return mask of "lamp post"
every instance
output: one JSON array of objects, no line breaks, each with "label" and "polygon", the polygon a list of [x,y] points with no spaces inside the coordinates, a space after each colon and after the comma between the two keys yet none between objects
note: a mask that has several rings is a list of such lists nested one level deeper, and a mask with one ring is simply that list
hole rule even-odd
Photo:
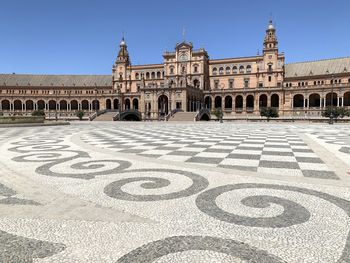
[{"label": "lamp post", "polygon": [[334,123],[333,118],[334,117],[333,110],[333,98],[334,82],[334,74],[332,74],[331,79],[331,102],[330,115],[330,119],[329,124],[332,125]]},{"label": "lamp post", "polygon": [[96,118],[98,113],[97,106],[97,86],[95,83],[95,101],[94,105],[95,103],[95,108],[96,116]]},{"label": "lamp post", "polygon": [[[58,121],[58,113],[57,109],[58,103],[58,90],[52,90],[52,95],[55,95],[55,121]],[[53,84],[50,85],[53,87]]]}]

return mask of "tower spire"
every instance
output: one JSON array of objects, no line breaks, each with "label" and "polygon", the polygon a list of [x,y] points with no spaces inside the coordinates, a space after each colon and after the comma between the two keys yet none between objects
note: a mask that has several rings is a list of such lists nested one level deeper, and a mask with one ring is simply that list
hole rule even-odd
[{"label": "tower spire", "polygon": [[268,51],[277,50],[278,46],[278,42],[276,34],[276,30],[273,24],[272,18],[271,20],[270,18],[269,23],[266,32],[264,42],[264,51]]},{"label": "tower spire", "polygon": [[127,45],[124,37],[124,33],[123,31],[122,38],[122,39],[119,46],[120,46],[119,53],[118,51],[117,61],[115,62],[119,63],[121,62],[126,63],[127,66],[130,65],[130,61],[129,54],[127,49]]}]

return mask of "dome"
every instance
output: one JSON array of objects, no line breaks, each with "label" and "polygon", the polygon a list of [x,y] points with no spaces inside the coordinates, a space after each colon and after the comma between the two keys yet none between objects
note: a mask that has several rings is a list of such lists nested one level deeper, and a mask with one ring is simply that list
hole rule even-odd
[{"label": "dome", "polygon": [[125,46],[126,44],[125,39],[124,41],[124,37],[123,36],[121,43],[120,41],[120,46]]},{"label": "dome", "polygon": [[269,28],[269,30],[274,29],[274,27],[271,19],[269,22],[268,30]]}]

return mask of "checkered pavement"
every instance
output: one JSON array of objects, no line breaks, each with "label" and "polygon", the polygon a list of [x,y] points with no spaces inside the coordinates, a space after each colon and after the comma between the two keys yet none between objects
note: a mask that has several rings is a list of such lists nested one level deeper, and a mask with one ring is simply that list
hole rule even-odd
[{"label": "checkered pavement", "polygon": [[308,147],[298,135],[290,131],[278,129],[259,129],[254,131],[247,129],[237,129],[233,131],[224,127],[222,129],[217,126],[209,129],[202,126],[194,126],[190,128],[185,126],[165,126],[160,129],[158,127],[146,126],[141,130],[137,130],[132,127],[119,127],[115,129],[106,128],[88,132],[82,136],[83,141],[89,144],[123,153],[135,154],[163,160],[167,160],[194,163],[225,168],[259,172],[271,174],[312,177],[328,179],[338,179],[334,172]]}]

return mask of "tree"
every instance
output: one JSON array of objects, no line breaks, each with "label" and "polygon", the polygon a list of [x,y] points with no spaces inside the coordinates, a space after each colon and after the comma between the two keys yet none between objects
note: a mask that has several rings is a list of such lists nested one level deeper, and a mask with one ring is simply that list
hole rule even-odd
[{"label": "tree", "polygon": [[85,115],[85,112],[81,110],[77,111],[76,112],[76,116],[79,118],[80,122],[82,120],[84,115]]},{"label": "tree", "polygon": [[346,116],[350,116],[350,111],[346,109],[343,107],[333,107],[333,110],[331,110],[331,107],[326,107],[326,109],[322,112],[322,116],[325,117],[330,118],[332,114],[335,120],[337,120],[337,118],[344,118]]},{"label": "tree", "polygon": [[213,115],[219,120],[222,118],[223,114],[221,108],[215,108],[212,112]]},{"label": "tree", "polygon": [[269,119],[271,118],[275,118],[279,117],[279,115],[277,109],[272,107],[265,107],[260,109],[260,115],[267,118],[267,121],[271,120]]},{"label": "tree", "polygon": [[37,110],[32,112],[32,116],[41,116],[39,117],[44,116],[45,116],[45,112],[42,110]]}]

